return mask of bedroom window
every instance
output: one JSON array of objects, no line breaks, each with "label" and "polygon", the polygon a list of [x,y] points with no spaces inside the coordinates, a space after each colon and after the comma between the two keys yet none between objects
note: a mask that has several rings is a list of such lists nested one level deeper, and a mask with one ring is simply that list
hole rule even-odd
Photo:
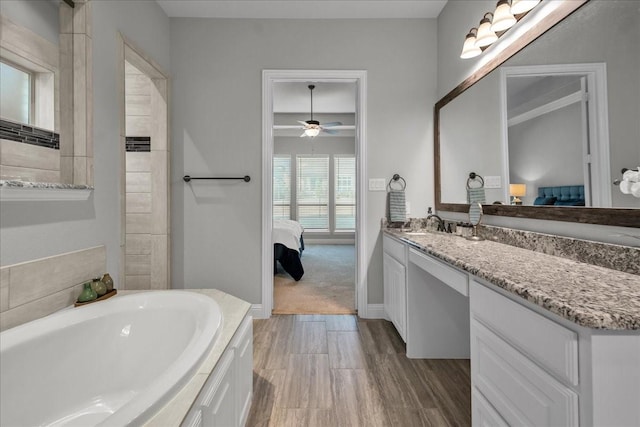
[{"label": "bedroom window", "polygon": [[354,156],[334,156],[335,190],[334,194],[335,202],[335,231],[351,231],[355,230],[356,200],[356,165]]},{"label": "bedroom window", "polygon": [[316,156],[312,157],[302,156],[297,156],[297,163],[296,185],[297,193],[297,221],[307,230],[329,230],[329,156]]},{"label": "bedroom window", "polygon": [[291,219],[291,156],[287,155],[276,155],[273,160],[273,219]]}]

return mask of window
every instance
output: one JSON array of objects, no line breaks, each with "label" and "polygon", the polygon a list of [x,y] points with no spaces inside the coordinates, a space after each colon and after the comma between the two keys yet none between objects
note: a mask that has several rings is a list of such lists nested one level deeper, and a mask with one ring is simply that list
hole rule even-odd
[{"label": "window", "polygon": [[297,199],[297,221],[307,230],[329,230],[329,156],[313,156],[315,157],[297,156],[297,173],[296,177]]},{"label": "window", "polygon": [[291,219],[291,157],[288,155],[284,156],[278,155],[273,158],[273,219]]},{"label": "window", "polygon": [[356,205],[356,170],[355,157],[351,156],[335,156],[334,161],[335,185],[335,191],[334,195],[335,201],[335,230],[347,231],[351,231],[355,230]]},{"label": "window", "polygon": [[34,92],[33,90],[34,82],[32,74],[16,66],[4,62],[0,62],[0,116],[5,119],[25,124],[33,124],[33,101]]}]

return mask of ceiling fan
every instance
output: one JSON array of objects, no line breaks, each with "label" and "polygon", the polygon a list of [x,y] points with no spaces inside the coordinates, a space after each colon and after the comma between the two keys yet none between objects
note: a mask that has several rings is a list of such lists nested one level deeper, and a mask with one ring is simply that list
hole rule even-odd
[{"label": "ceiling fan", "polygon": [[318,121],[313,119],[313,90],[315,89],[315,85],[311,84],[308,87],[310,91],[310,119],[306,121],[297,121],[302,126],[275,125],[273,129],[302,129],[304,132],[299,136],[313,138],[317,136],[322,132],[328,134],[334,135],[339,133],[339,130],[348,129],[354,129],[354,126],[350,125],[345,126],[340,122],[335,122],[321,123]]}]

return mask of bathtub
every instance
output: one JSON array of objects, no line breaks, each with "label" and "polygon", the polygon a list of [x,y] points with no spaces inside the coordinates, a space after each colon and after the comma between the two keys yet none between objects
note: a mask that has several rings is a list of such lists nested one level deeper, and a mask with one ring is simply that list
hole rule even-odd
[{"label": "bathtub", "polygon": [[171,399],[195,373],[215,342],[222,327],[222,314],[217,302],[206,296],[188,291],[153,291],[120,296],[77,308],[70,308],[0,333],[0,426],[118,426],[142,424]]}]

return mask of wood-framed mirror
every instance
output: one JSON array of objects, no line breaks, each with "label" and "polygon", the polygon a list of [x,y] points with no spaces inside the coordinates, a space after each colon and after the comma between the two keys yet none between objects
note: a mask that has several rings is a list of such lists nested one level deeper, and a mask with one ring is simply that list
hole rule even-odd
[{"label": "wood-framed mirror", "polygon": [[[618,1],[579,0],[564,3],[490,60],[434,105],[434,146],[435,204],[438,211],[469,212],[464,185],[470,172],[492,177],[495,189],[486,189],[486,202],[483,206],[484,214],[489,215],[630,227],[640,227],[640,199],[621,193],[613,181],[622,174],[620,169],[640,167],[640,129],[638,122],[640,111],[640,87],[637,83],[640,61],[637,43],[640,32],[640,10],[634,2]],[[606,117],[591,139],[603,139],[609,145],[598,149],[606,158],[600,162],[607,167],[598,169],[591,143],[578,138],[578,150],[586,150],[586,155],[547,148],[541,143],[550,138],[540,133],[540,127],[548,130],[550,125],[537,123],[538,140],[528,140],[529,149],[526,159],[533,159],[535,151],[553,151],[558,159],[541,159],[533,168],[514,162],[516,128],[511,126],[513,99],[518,99],[507,92],[507,69],[516,74],[519,67],[541,66],[543,64],[562,70],[562,63],[573,69],[578,64],[604,69],[604,115],[600,109],[594,117]],[[585,205],[539,205],[537,198],[545,185],[565,186],[578,184],[587,190]],[[527,81],[521,80],[512,85],[524,92],[535,92],[537,97],[546,92],[532,85],[544,79],[547,84],[553,78],[537,75]],[[512,205],[508,189],[510,183],[526,183],[527,194],[522,205]],[[548,170],[567,172],[573,158],[577,159],[576,177],[549,176]],[[557,92],[580,85],[580,80],[567,83],[566,79],[552,87]],[[519,101],[519,107],[528,104],[539,107],[540,101]],[[567,137],[563,135],[553,143],[557,149]],[[561,120],[557,110],[548,116]]]}]

